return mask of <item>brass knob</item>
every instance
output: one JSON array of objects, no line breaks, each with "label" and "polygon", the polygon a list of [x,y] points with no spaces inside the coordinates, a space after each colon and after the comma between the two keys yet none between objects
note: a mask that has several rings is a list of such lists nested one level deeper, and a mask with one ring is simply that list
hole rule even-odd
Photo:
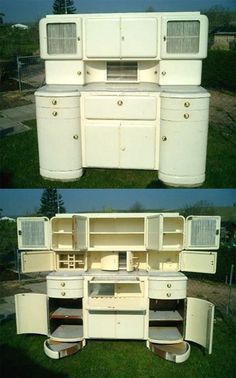
[{"label": "brass knob", "polygon": [[167,293],[167,295],[166,293],[167,297],[171,297],[171,293]]},{"label": "brass knob", "polygon": [[185,113],[184,116],[185,119],[188,119],[189,118],[189,114],[187,113]]},{"label": "brass knob", "polygon": [[53,105],[56,105],[57,104],[57,100],[53,99],[52,102]]},{"label": "brass knob", "polygon": [[61,292],[61,295],[64,296],[65,296],[66,293],[65,292]]},{"label": "brass knob", "polygon": [[78,37],[77,40],[80,41],[80,37]]},{"label": "brass knob", "polygon": [[61,285],[63,288],[65,286],[65,282],[62,282]]},{"label": "brass knob", "polygon": [[81,71],[77,71],[77,75],[81,75],[82,72]]},{"label": "brass knob", "polygon": [[162,138],[162,141],[166,141],[167,139],[166,135],[165,137],[164,135]]},{"label": "brass knob", "polygon": [[55,111],[52,113],[54,117],[55,117],[59,114]]},{"label": "brass knob", "polygon": [[166,41],[167,39],[165,35],[163,38],[163,41]]},{"label": "brass knob", "polygon": [[73,137],[76,141],[78,139],[78,135],[74,135]]},{"label": "brass knob", "polygon": [[124,101],[121,100],[117,101],[117,103],[120,107],[121,106],[123,105],[123,102]]},{"label": "brass knob", "polygon": [[171,288],[171,284],[169,282],[167,285],[168,288]]},{"label": "brass knob", "polygon": [[166,71],[162,71],[162,75],[165,76],[166,75]]},{"label": "brass knob", "polygon": [[190,106],[190,102],[186,102],[185,101],[184,106],[188,108]]}]

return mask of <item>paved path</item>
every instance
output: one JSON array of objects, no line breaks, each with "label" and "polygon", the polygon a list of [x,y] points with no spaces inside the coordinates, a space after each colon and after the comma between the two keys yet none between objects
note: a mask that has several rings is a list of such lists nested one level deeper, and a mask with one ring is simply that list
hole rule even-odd
[{"label": "paved path", "polygon": [[35,104],[28,104],[30,105],[26,105],[15,107],[16,108],[5,109],[0,111],[0,137],[3,137],[7,135],[10,135],[26,131],[30,129],[29,127],[23,124],[23,122],[27,120],[31,120],[36,118],[36,115]]}]

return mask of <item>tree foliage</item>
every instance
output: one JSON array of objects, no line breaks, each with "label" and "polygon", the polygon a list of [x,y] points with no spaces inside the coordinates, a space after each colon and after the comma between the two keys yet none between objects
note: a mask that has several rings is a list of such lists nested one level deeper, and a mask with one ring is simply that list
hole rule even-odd
[{"label": "tree foliage", "polygon": [[143,212],[144,210],[144,208],[142,204],[138,201],[137,201],[132,205],[130,206],[129,210],[132,212]]},{"label": "tree foliage", "polygon": [[231,12],[227,9],[220,5],[215,5],[207,10],[201,11],[208,17],[209,23],[209,31],[210,33],[215,30],[219,27],[223,25],[229,24],[233,19],[233,13]]},{"label": "tree foliage", "polygon": [[77,11],[76,10],[74,6],[74,1],[72,0],[54,0],[53,7],[53,14],[73,14]]},{"label": "tree foliage", "polygon": [[40,207],[38,211],[38,215],[46,216],[50,218],[52,217],[57,213],[65,213],[66,209],[65,209],[63,200],[61,194],[58,193],[57,189],[45,189],[41,197],[40,203]]},{"label": "tree foliage", "polygon": [[183,208],[181,212],[183,216],[196,215],[215,215],[215,208],[213,204],[208,202],[209,201],[202,200],[200,201],[198,201],[193,204],[189,205],[187,205]]}]

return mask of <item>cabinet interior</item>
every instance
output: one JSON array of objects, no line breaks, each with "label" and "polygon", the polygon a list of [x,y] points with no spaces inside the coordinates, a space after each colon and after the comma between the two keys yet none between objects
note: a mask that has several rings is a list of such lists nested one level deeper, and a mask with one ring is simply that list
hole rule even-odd
[{"label": "cabinet interior", "polygon": [[69,269],[76,270],[84,270],[85,268],[85,257],[84,253],[69,253],[71,254],[61,252],[56,254],[57,268],[57,270],[71,270]]},{"label": "cabinet interior", "polygon": [[53,218],[52,221],[52,248],[56,250],[61,249],[66,249],[71,250],[72,248],[72,244],[73,240],[72,235],[72,219],[70,218]]}]

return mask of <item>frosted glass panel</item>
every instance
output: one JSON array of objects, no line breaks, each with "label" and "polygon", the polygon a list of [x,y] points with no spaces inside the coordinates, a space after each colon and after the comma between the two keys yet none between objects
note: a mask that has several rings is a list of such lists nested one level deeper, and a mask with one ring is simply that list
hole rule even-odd
[{"label": "frosted glass panel", "polygon": [[167,24],[167,53],[175,54],[188,53],[199,53],[199,45],[200,25],[200,21],[169,21]]},{"label": "frosted glass panel", "polygon": [[207,220],[200,219],[196,219],[191,221],[191,234],[190,245],[193,247],[210,247],[215,245],[216,233],[216,227],[217,225],[216,220],[212,219],[205,219]]},{"label": "frosted glass panel", "polygon": [[76,54],[77,50],[76,45],[77,40],[76,39],[76,23],[61,23],[53,24],[51,23],[47,25],[47,36],[48,54]]},{"label": "frosted glass panel", "polygon": [[45,241],[44,224],[45,222],[41,220],[37,220],[39,221],[22,221],[21,223],[22,239],[22,247],[24,248],[28,248],[32,247],[33,248],[38,247],[36,248],[41,248],[45,247]]}]

